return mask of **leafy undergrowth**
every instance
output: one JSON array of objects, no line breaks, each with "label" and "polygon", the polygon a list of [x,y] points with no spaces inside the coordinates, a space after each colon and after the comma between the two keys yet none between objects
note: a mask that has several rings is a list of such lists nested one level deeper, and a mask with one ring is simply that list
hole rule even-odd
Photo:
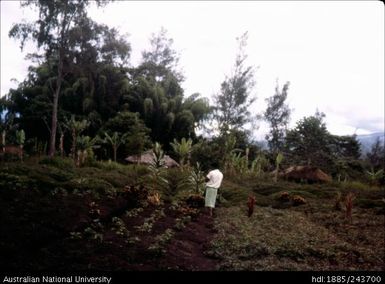
[{"label": "leafy undergrowth", "polygon": [[[242,195],[243,202],[237,202],[226,208],[219,208],[215,223],[215,227],[218,231],[206,254],[219,260],[218,270],[384,270],[385,264],[384,189],[360,185],[359,189],[347,184],[300,184],[284,182],[274,183],[267,181],[244,181],[243,184],[225,182],[224,195],[229,196],[241,192],[238,196]],[[351,219],[346,215],[345,196],[349,193],[354,193],[356,198],[353,202],[353,207]],[[253,195],[257,205],[251,218],[247,218],[246,196]],[[336,208],[336,198],[338,194],[343,197],[339,208]],[[297,199],[302,202],[296,204]]]},{"label": "leafy undergrowth", "polygon": [[[147,170],[142,167],[130,167],[112,163],[97,163],[91,167],[75,168],[71,159],[43,160],[39,163],[12,163],[0,165],[0,266],[5,270],[29,271],[40,270],[57,270],[76,271],[93,269],[106,271],[121,270],[350,270],[384,270],[384,190],[356,184],[344,184],[312,185],[252,179],[238,181],[224,180],[214,219],[204,213],[202,208],[191,208],[183,199],[173,199],[172,196],[186,196],[174,188],[167,201],[159,204],[152,203],[145,181]],[[344,197],[350,192],[356,193],[351,220],[346,217],[346,210],[342,202],[341,208],[336,208],[336,195]],[[249,195],[255,196],[256,206],[253,215],[248,219],[246,203]]]},{"label": "leafy undergrowth", "polygon": [[384,269],[383,248],[384,231],[375,233],[373,229],[379,230],[382,220],[378,220],[378,224],[372,223],[372,228],[360,234],[361,239],[351,235],[352,231],[358,231],[358,224],[354,224],[348,227],[342,226],[340,230],[331,230],[313,221],[301,212],[265,207],[256,207],[251,219],[247,217],[244,209],[237,207],[230,208],[221,208],[215,221],[215,226],[218,232],[206,254],[220,260],[218,270],[349,270],[380,270]]}]

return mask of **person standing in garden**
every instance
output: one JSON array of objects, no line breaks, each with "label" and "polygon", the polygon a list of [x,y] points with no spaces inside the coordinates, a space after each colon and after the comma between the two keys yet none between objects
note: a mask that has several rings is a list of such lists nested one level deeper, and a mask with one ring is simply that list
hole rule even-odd
[{"label": "person standing in garden", "polygon": [[205,202],[205,207],[208,207],[210,216],[213,216],[213,210],[215,207],[216,199],[218,191],[221,185],[223,179],[223,175],[221,171],[219,169],[210,170],[206,177],[206,181],[207,181],[206,185]]}]

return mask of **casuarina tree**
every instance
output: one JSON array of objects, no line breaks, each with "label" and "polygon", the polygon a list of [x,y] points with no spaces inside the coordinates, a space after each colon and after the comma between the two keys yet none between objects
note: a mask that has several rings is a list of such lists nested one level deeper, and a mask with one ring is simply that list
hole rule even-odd
[{"label": "casuarina tree", "polygon": [[252,117],[249,108],[256,98],[251,93],[253,87],[255,83],[254,78],[254,70],[252,66],[246,66],[246,62],[247,56],[245,52],[248,36],[246,31],[240,38],[237,38],[239,48],[231,75],[225,78],[221,85],[220,92],[214,97],[215,103],[215,109],[214,118],[218,125],[219,129],[222,134],[227,133],[230,129],[242,128],[247,123],[252,121]]},{"label": "casuarina tree", "polygon": [[270,150],[275,154],[276,154],[283,149],[284,141],[285,136],[290,117],[291,111],[289,107],[285,102],[287,98],[287,93],[289,85],[289,82],[286,82],[283,87],[281,92],[279,89],[278,82],[275,90],[275,94],[271,97],[266,99],[268,105],[266,110],[264,113],[264,118],[270,125],[270,130],[268,135],[266,135],[266,139],[268,142]]}]

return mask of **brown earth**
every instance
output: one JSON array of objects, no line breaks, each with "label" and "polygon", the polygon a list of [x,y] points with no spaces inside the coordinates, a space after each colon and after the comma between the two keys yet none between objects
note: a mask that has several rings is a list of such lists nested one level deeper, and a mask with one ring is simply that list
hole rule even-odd
[{"label": "brown earth", "polygon": [[[30,271],[49,270],[80,271],[92,269],[106,271],[197,270],[215,270],[217,261],[204,255],[204,251],[213,237],[213,218],[206,215],[201,210],[180,206],[173,207],[169,204],[158,206],[133,207],[124,199],[120,197],[113,199],[94,200],[89,196],[39,196],[34,193],[26,191],[13,197],[7,193],[8,200],[0,198],[0,219],[2,226],[0,234],[0,266],[5,270]],[[134,211],[140,209],[138,213],[130,215]]]}]

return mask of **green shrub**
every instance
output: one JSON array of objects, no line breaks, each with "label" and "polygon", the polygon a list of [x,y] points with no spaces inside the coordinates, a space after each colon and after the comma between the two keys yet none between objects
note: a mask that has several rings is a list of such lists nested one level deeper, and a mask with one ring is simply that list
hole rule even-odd
[{"label": "green shrub", "polygon": [[110,171],[108,172],[103,172],[98,174],[98,178],[104,180],[112,185],[116,188],[122,188],[126,185],[129,184],[134,183],[131,178],[118,172]]},{"label": "green shrub", "polygon": [[163,195],[166,200],[166,201],[170,201],[174,200],[178,193],[183,190],[188,189],[188,173],[179,168],[169,168],[165,173],[165,177],[167,181],[162,191]]},{"label": "green shrub", "polygon": [[28,189],[31,185],[30,180],[25,176],[21,176],[7,173],[3,172],[0,172],[0,188],[3,189]]},{"label": "green shrub", "polygon": [[384,208],[385,206],[385,204],[383,200],[376,200],[370,199],[360,198],[358,199],[357,199],[355,203],[360,207],[363,208]]},{"label": "green shrub", "polygon": [[251,191],[248,189],[231,182],[224,180],[221,187],[219,188],[218,193],[219,194],[220,193],[223,198],[228,201],[226,205],[228,205],[228,206],[244,202],[245,202],[246,205],[247,199]]},{"label": "green shrub", "polygon": [[93,164],[93,166],[103,170],[124,170],[124,168],[125,166],[116,162],[110,161],[100,161],[102,162],[97,162]]},{"label": "green shrub", "polygon": [[345,182],[341,183],[342,188],[346,189],[362,191],[369,189],[370,189],[370,186],[362,183],[363,182],[353,181],[347,181],[349,182]]},{"label": "green shrub", "polygon": [[67,186],[73,189],[77,189],[81,191],[87,191],[89,192],[97,198],[99,198],[102,196],[114,197],[116,194],[116,189],[109,183],[104,180],[96,178],[77,178],[72,180],[66,184]]},{"label": "green shrub", "polygon": [[42,171],[47,170],[47,175],[52,178],[60,182],[63,182],[71,180],[74,176],[73,172],[58,168],[49,167],[46,168]]},{"label": "green shrub", "polygon": [[75,166],[73,161],[71,158],[53,157],[54,158],[47,157],[43,157],[39,162],[39,164],[44,165],[48,165],[64,170],[73,170]]}]

